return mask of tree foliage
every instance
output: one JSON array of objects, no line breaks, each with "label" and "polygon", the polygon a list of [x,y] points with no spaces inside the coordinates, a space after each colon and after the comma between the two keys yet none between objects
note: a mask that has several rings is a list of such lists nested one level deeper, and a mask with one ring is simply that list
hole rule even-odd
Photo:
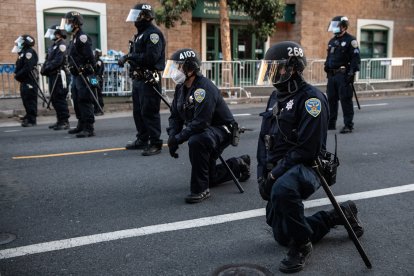
[{"label": "tree foliage", "polygon": [[[250,22],[250,30],[255,33],[260,40],[264,40],[273,33],[275,28],[277,19],[283,18],[284,0],[226,0],[232,11],[241,11],[246,13],[252,18],[252,22]],[[161,6],[160,8],[156,9],[156,20],[158,24],[164,24],[167,28],[174,27],[176,21],[181,21],[181,24],[185,24],[181,16],[182,13],[190,11],[196,6],[196,0],[160,0]]]},{"label": "tree foliage", "polygon": [[185,24],[181,16],[182,13],[190,11],[196,6],[196,0],[160,0],[162,7],[155,9],[155,19],[158,24],[164,24],[166,28],[170,28],[175,26],[175,21],[181,21],[181,24]]},{"label": "tree foliage", "polygon": [[231,10],[238,11],[242,11],[249,15],[252,19],[252,23],[251,21],[250,24],[251,31],[255,33],[258,38],[264,41],[269,36],[274,32],[276,25],[277,19],[282,19],[285,5],[283,0],[229,0],[228,4]]}]

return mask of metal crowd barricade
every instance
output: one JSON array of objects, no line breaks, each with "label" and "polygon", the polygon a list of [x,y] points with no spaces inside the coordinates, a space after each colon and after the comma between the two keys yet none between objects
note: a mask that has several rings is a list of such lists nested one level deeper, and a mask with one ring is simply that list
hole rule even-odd
[{"label": "metal crowd barricade", "polygon": [[[247,97],[251,96],[249,91],[253,87],[260,87],[256,85],[257,75],[261,60],[242,60],[229,62],[219,61],[203,61],[201,68],[203,75],[212,80],[215,84],[222,92],[225,97],[234,98]],[[386,89],[411,87],[413,85],[414,77],[414,58],[408,57],[402,58],[383,58],[361,59],[361,71],[357,74],[356,83],[360,87],[365,85],[365,90],[375,90],[375,85],[380,84],[390,84]],[[116,61],[105,61],[103,93],[106,96],[130,96],[132,91],[132,81],[129,75],[129,66],[126,64],[124,68],[119,67]],[[0,98],[16,98],[20,97],[19,88],[19,83],[14,80],[14,64],[3,64],[0,64]],[[308,59],[307,66],[304,72],[304,76],[307,81],[314,85],[324,85],[327,83],[326,74],[324,68],[325,59]],[[175,89],[175,83],[170,79],[162,79],[162,93],[169,98],[172,97]],[[47,78],[41,76],[39,83],[45,94],[49,94],[47,82]],[[259,86],[264,87],[271,86],[271,84]]]},{"label": "metal crowd barricade", "polygon": [[19,84],[14,78],[14,75],[15,65],[13,64],[0,63],[0,98],[16,98],[20,97]]},{"label": "metal crowd barricade", "polygon": [[103,94],[106,96],[130,96],[132,92],[132,81],[129,75],[129,65],[127,64],[123,67],[119,67],[116,61],[105,61],[104,64],[105,68],[104,72],[103,89]]}]

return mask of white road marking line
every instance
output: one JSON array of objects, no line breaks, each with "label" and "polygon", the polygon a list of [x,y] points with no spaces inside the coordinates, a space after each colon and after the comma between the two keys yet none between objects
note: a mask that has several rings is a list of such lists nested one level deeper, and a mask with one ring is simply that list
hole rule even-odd
[{"label": "white road marking line", "polygon": [[[214,216],[162,224],[142,227],[98,234],[48,242],[0,250],[0,259],[7,259],[22,256],[41,253],[72,248],[104,242],[111,241],[160,233],[200,227],[218,224],[257,217],[265,215],[265,208]],[[414,183],[406,185],[388,188],[369,191],[351,194],[336,196],[337,202],[342,202],[348,200],[359,200],[414,191]],[[330,204],[329,198],[322,198],[303,202],[306,209]]]},{"label": "white road marking line", "polygon": [[246,113],[241,113],[239,114],[233,114],[234,117],[249,116],[253,115],[252,114]]},{"label": "white road marking line", "polygon": [[19,132],[23,131],[21,130],[7,130],[3,132],[7,133],[18,132]]},{"label": "white road marking line", "polygon": [[[389,104],[387,103],[379,103],[377,104],[368,104],[360,105],[361,107],[365,107],[380,106],[385,106]],[[356,107],[358,106],[353,106]]]}]

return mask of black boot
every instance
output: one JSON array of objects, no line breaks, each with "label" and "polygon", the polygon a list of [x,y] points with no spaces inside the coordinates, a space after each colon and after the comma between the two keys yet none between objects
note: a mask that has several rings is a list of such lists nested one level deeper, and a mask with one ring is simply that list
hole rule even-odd
[{"label": "black boot", "polygon": [[133,150],[146,149],[148,146],[148,141],[144,141],[138,138],[136,140],[131,143],[128,144],[124,147],[129,150]]},{"label": "black boot", "polygon": [[57,122],[53,124],[48,126],[49,129],[53,129],[57,126],[58,122]]},{"label": "black boot", "polygon": [[83,129],[82,125],[79,120],[76,127],[77,128],[71,129],[67,132],[70,134],[75,134],[80,133]]},{"label": "black boot", "polygon": [[67,121],[64,121],[60,122],[56,123],[56,125],[52,128],[55,130],[66,130],[70,128],[69,122]]},{"label": "black boot", "polygon": [[[358,211],[356,206],[354,202],[350,200],[348,201],[340,204],[340,206],[342,210],[350,224],[357,237],[361,237],[363,235],[364,231],[364,230],[357,216]],[[331,221],[331,227],[335,227],[337,225],[344,225],[344,221],[343,221],[341,216],[337,214],[337,213],[334,208],[333,210],[332,210],[328,212],[330,223]]]},{"label": "black boot", "polygon": [[210,197],[210,194],[209,189],[207,189],[203,192],[199,193],[196,194],[192,193],[188,195],[187,195],[185,199],[186,203],[199,203],[206,199]]},{"label": "black boot", "polygon": [[76,135],[77,138],[83,138],[95,136],[94,129],[92,125],[90,126],[86,126],[82,131],[77,134]]},{"label": "black boot", "polygon": [[27,120],[24,120],[21,124],[22,127],[32,127],[36,126],[36,122],[31,122],[26,119]]},{"label": "black boot", "polygon": [[239,166],[240,174],[239,181],[242,182],[247,181],[250,177],[250,156],[248,155],[243,155],[238,158],[237,159]]},{"label": "black boot", "polygon": [[280,262],[279,271],[286,273],[293,273],[301,271],[305,266],[307,261],[311,254],[312,250],[312,243],[309,241],[299,244],[295,242],[291,242],[289,246],[289,250],[286,257]]},{"label": "black boot", "polygon": [[340,131],[341,134],[352,133],[353,129],[353,127],[351,126],[344,126]]},{"label": "black boot", "polygon": [[143,156],[150,156],[155,155],[161,153],[162,145],[162,139],[161,141],[155,142],[150,142],[150,144],[146,147],[142,153]]}]

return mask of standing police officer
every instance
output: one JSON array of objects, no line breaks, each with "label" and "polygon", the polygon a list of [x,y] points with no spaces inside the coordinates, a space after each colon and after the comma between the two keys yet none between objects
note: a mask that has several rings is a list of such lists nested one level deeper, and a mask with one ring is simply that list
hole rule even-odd
[{"label": "standing police officer", "polygon": [[71,90],[76,117],[78,121],[76,128],[68,131],[69,134],[76,134],[76,138],[81,138],[94,136],[94,124],[95,120],[94,115],[94,95],[90,88],[90,84],[86,80],[88,76],[93,74],[95,65],[95,60],[92,49],[92,43],[90,38],[82,31],[83,19],[82,15],[76,11],[67,12],[62,22],[64,24],[64,28],[67,32],[72,34],[72,38],[69,45],[68,52],[68,57],[69,69],[72,75],[71,86]]},{"label": "standing police officer", "polygon": [[[221,153],[231,142],[233,128],[236,124],[234,119],[218,88],[208,79],[201,74],[200,69],[201,62],[192,49],[181,49],[174,53],[168,61],[163,77],[170,77],[177,84],[171,109],[171,114],[167,131],[169,136],[168,143],[169,150],[172,157],[178,158],[177,150],[180,144],[188,140],[190,162],[192,166],[191,177],[191,193],[184,199],[188,203],[199,203],[210,196],[209,188],[229,180],[231,176],[223,164],[216,165],[216,161]],[[232,158],[225,161],[240,181],[246,181],[250,176],[250,158],[247,154],[237,158]]]},{"label": "standing police officer", "polygon": [[149,156],[160,153],[163,141],[160,139],[161,131],[160,106],[161,99],[154,90],[153,85],[155,85],[157,90],[161,92],[161,86],[159,82],[151,84],[147,82],[146,74],[156,75],[156,79],[160,80],[159,71],[164,70],[165,64],[165,40],[163,35],[159,29],[152,24],[154,13],[150,4],[137,4],[131,9],[126,21],[129,22],[134,22],[137,32],[130,43],[129,53],[118,60],[118,64],[122,67],[127,61],[130,65],[130,75],[133,80],[132,96],[133,100],[133,115],[137,133],[135,142],[126,145],[126,149],[144,149],[142,155]]},{"label": "standing police officer", "polygon": [[358,47],[358,43],[355,37],[347,33],[349,22],[347,17],[343,16],[335,16],[332,20],[327,31],[333,31],[334,37],[328,42],[327,56],[324,68],[328,78],[327,93],[330,111],[328,129],[332,130],[336,129],[336,123],[338,112],[338,99],[341,103],[344,122],[344,126],[339,133],[352,133],[354,124],[353,121],[354,112],[352,99],[353,95],[353,84],[355,77],[355,73],[360,70],[360,52]]},{"label": "standing police officer", "polygon": [[41,69],[41,74],[48,77],[48,82],[51,98],[51,102],[56,112],[57,122],[54,124],[49,126],[50,129],[58,130],[69,129],[70,127],[68,120],[70,116],[68,106],[67,99],[68,90],[66,86],[66,74],[65,69],[67,61],[67,48],[64,39],[66,39],[66,33],[64,30],[60,30],[59,25],[53,25],[46,31],[45,37],[50,39],[54,43],[49,47],[46,59]]},{"label": "standing police officer", "polygon": [[[321,211],[309,217],[305,217],[302,200],[306,199],[320,187],[320,180],[312,167],[315,160],[321,151],[325,149],[327,135],[328,117],[328,103],[321,91],[305,82],[302,75],[306,65],[306,58],[302,47],[295,42],[285,41],[274,45],[266,52],[265,59],[262,63],[259,74],[258,85],[268,80],[278,89],[270,96],[265,112],[260,115],[263,117],[257,152],[259,192],[264,200],[268,201],[266,208],[266,220],[268,225],[272,227],[275,240],[281,245],[290,247],[287,255],[280,263],[279,270],[286,273],[292,273],[302,270],[312,250],[312,244],[318,241],[336,225],[343,224],[341,219],[334,210],[330,211]],[[357,208],[353,202],[349,201],[340,205],[357,235],[361,237],[363,230],[357,218]]]},{"label": "standing police officer", "polygon": [[102,52],[100,49],[95,49],[94,52],[96,66],[95,69],[96,74],[99,84],[95,87],[96,91],[96,95],[98,100],[98,103],[94,102],[94,112],[95,116],[99,116],[104,115],[104,114],[99,107],[99,106],[103,109],[104,105],[103,96],[102,89],[103,91],[103,85],[105,65],[102,59],[101,60]]},{"label": "standing police officer", "polygon": [[31,127],[36,125],[37,109],[37,86],[38,72],[37,70],[38,56],[36,52],[32,47],[36,44],[34,38],[29,35],[25,34],[18,37],[15,42],[15,46],[11,51],[18,54],[18,58],[16,62],[15,73],[14,77],[20,84],[20,93],[26,113],[21,124],[22,127]]}]

